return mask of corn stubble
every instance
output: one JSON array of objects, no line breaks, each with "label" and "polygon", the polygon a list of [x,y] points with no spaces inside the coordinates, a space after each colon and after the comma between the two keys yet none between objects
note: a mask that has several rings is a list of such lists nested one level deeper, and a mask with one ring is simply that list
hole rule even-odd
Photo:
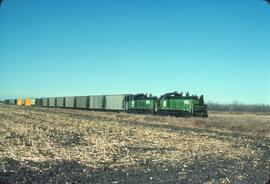
[{"label": "corn stubble", "polygon": [[[208,119],[194,118],[180,118],[145,115],[136,115],[121,113],[85,111],[60,109],[30,108],[0,105],[0,180],[9,183],[106,183],[234,183],[245,183],[249,182],[266,183],[269,175],[270,147],[270,141],[268,132],[270,116],[263,116],[259,117],[242,114],[237,116],[217,114],[212,114]],[[254,124],[253,120],[258,122]]]}]

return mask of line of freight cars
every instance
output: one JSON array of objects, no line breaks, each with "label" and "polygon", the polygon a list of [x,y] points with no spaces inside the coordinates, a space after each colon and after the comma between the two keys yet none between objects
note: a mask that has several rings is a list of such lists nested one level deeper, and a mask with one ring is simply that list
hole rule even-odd
[{"label": "line of freight cars", "polygon": [[189,94],[183,95],[183,93],[174,92],[172,93],[167,93],[159,97],[143,94],[138,94],[134,95],[130,94],[112,95],[104,95],[86,96],[64,97],[53,97],[47,98],[25,99],[5,100],[5,104],[45,107],[71,108],[80,109],[98,110],[109,111],[124,111],[130,113],[147,113],[161,115],[188,116],[196,116],[207,117],[207,106],[204,102],[203,96],[198,97],[197,95],[190,96]]}]

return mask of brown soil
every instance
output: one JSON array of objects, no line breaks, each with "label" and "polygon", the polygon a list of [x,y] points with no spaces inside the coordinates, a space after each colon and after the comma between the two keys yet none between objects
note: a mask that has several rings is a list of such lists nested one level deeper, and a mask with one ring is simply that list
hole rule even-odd
[{"label": "brown soil", "polygon": [[181,118],[108,112],[100,112],[66,109],[56,109],[9,106],[0,104],[0,183],[84,183],[266,183],[269,177],[270,147],[270,140],[268,136],[270,131],[270,115],[240,114],[210,114],[210,118]]}]

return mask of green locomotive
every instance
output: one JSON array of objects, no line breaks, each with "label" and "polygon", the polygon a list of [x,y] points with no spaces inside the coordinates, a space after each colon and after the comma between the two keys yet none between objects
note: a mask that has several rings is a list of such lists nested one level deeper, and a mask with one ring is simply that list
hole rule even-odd
[{"label": "green locomotive", "polygon": [[158,102],[158,106],[157,111],[158,114],[166,114],[180,116],[191,116],[189,115],[196,116],[207,117],[207,106],[208,105],[204,104],[204,100],[203,96],[197,97],[199,96],[194,95],[190,96],[188,93],[184,96],[183,97],[183,93],[174,92],[172,93],[167,93],[161,96]]},{"label": "green locomotive", "polygon": [[167,93],[163,95],[159,98],[156,97],[151,95],[150,96],[143,94],[131,95],[128,99],[128,112],[133,113],[148,113],[162,115],[186,116],[194,116],[207,117],[207,106],[208,105],[204,104],[204,100],[203,96],[198,97],[193,95],[191,96],[187,93],[184,97],[183,93],[174,92],[172,93]]},{"label": "green locomotive", "polygon": [[155,111],[157,106],[158,98],[154,96],[151,95],[149,96],[145,94],[139,94],[135,95],[131,95],[128,100],[128,112],[133,113],[154,113],[157,111]]}]

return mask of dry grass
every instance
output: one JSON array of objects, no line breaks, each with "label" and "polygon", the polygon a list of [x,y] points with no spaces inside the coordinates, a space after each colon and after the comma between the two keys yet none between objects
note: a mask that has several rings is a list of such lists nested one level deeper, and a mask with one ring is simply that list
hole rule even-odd
[{"label": "dry grass", "polygon": [[150,124],[159,125],[163,125],[179,127],[184,127],[208,129],[219,131],[230,131],[252,135],[257,135],[261,136],[270,137],[270,115],[266,114],[244,113],[225,113],[209,112],[209,118],[193,118],[195,117],[187,118],[180,118],[168,116],[139,115],[132,115],[124,113],[105,112],[85,111],[76,110],[52,109],[48,109],[49,111],[58,112],[69,114],[71,113],[73,115],[77,113],[81,116],[82,115],[90,116],[98,118],[105,120],[115,121],[136,122]]},{"label": "dry grass", "polygon": [[[270,116],[228,115],[210,114],[209,119],[193,118],[159,117],[148,115],[131,115],[123,113],[98,112],[58,109],[46,109],[38,108],[34,109],[5,106],[0,105],[0,158],[4,164],[4,170],[13,170],[20,175],[23,167],[29,176],[18,182],[41,181],[56,182],[73,181],[70,175],[78,177],[73,180],[78,183],[78,178],[83,177],[88,181],[105,182],[175,182],[194,183],[209,182],[228,183],[233,180],[241,182],[248,178],[242,173],[230,174],[228,168],[234,167],[242,172],[248,165],[257,171],[260,161],[265,163],[262,174],[267,175],[266,164],[269,159],[264,149],[257,149],[254,142],[258,138],[236,137],[229,134],[221,134],[215,131],[206,131],[205,128],[226,130],[243,131],[247,133],[266,133],[269,129],[269,122]],[[195,171],[198,163],[202,163],[202,168],[219,161],[234,163],[223,168],[213,168],[208,176],[198,175],[196,180],[192,179],[196,174],[192,173],[192,166]],[[58,166],[54,170],[55,174],[51,176],[47,174],[56,162],[62,162],[75,163],[84,168],[71,174],[67,168]],[[269,139],[258,139],[259,145],[264,145],[266,150],[270,148]],[[11,182],[19,181],[15,178],[8,177]],[[46,177],[53,180],[43,180],[44,172]],[[216,171],[224,174],[217,177]],[[18,164],[11,164],[10,159]],[[267,181],[265,177],[259,181]],[[253,128],[258,126],[258,121],[261,128]],[[50,163],[46,168],[44,163]],[[173,174],[173,178],[167,178]],[[40,176],[35,179],[34,175]]]},{"label": "dry grass", "polygon": [[90,116],[98,118],[105,120],[115,121],[136,122],[149,124],[160,125],[165,125],[170,126],[181,127],[200,128],[205,129],[205,128],[217,131],[231,131],[240,133],[244,134],[255,135],[270,137],[270,114],[240,113],[232,113],[224,112],[226,113],[209,112],[209,118],[197,118],[193,117],[187,118],[180,118],[169,116],[160,116],[132,114],[108,112],[86,111],[76,110],[54,109],[47,109],[47,111],[76,115],[77,113],[79,116],[84,115],[89,117]]},{"label": "dry grass", "polygon": [[234,131],[245,133],[258,135],[263,136],[270,137],[270,115],[256,114],[245,113],[239,114],[217,114],[215,113],[211,114],[210,112],[210,116],[207,124],[206,127]]}]

